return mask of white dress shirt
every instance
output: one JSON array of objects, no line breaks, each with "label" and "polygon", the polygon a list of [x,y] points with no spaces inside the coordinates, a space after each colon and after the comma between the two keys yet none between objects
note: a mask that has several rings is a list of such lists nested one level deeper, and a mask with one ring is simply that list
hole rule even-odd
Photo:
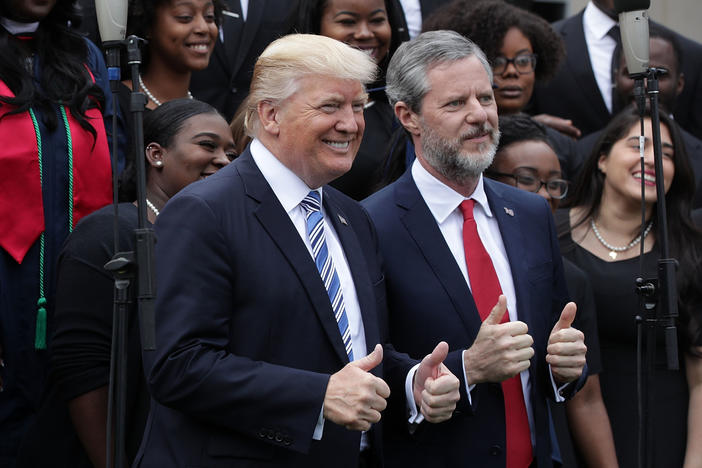
[{"label": "white dress shirt", "polygon": [[[249,146],[253,159],[301,237],[313,261],[314,257],[306,228],[305,210],[299,204],[308,194],[313,189],[309,187],[294,173],[277,159],[258,139],[254,139]],[[363,322],[355,286],[347,260],[337,235],[322,204],[322,211],[326,244],[340,281],[348,321],[350,329],[353,353],[356,360],[366,356],[367,350]],[[322,439],[324,422],[322,406],[318,423],[313,434],[313,439],[318,440]],[[366,434],[362,433],[361,445],[362,450],[368,446]],[[323,197],[323,188],[316,188],[321,197]]]},{"label": "white dress shirt", "polygon": [[606,106],[610,113],[612,112],[612,56],[617,45],[616,41],[607,34],[612,27],[618,23],[608,16],[597,7],[590,0],[586,7],[583,16],[583,24],[584,34],[593,71],[597,84]]},{"label": "white dress shirt", "polygon": [[422,17],[420,0],[400,0],[401,5],[403,10],[407,25],[410,39],[413,39],[420,34],[422,26]]},{"label": "white dress shirt", "polygon": [[[309,187],[295,174],[278,160],[259,140],[255,139],[251,143],[250,150],[255,162],[291,220],[308,250],[310,256],[314,259],[310,242],[307,234],[305,212],[300,203],[308,194],[313,189]],[[367,350],[363,322],[355,286],[347,260],[337,235],[322,204],[322,211],[326,243],[340,281],[345,307],[350,329],[354,358],[359,359],[368,355]],[[323,201],[323,188],[316,188],[321,196]]]},{"label": "white dress shirt", "polygon": [[[459,206],[466,198],[441,182],[432,175],[415,159],[411,169],[414,182],[433,216],[469,288],[470,284],[465,258],[463,239],[463,217]],[[474,218],[477,226],[478,234],[494,266],[503,294],[506,298],[510,321],[519,321],[517,301],[511,269],[497,220],[491,211],[484,188],[482,174],[474,191],[469,198],[475,200]],[[533,409],[529,398],[531,385],[529,370],[520,373],[520,377],[531,434],[532,445],[535,445]],[[464,368],[464,379],[469,400],[471,391],[475,385],[470,383],[466,377]],[[564,400],[559,394],[552,376],[551,381],[558,401]],[[417,418],[416,422],[421,422],[421,418]]]}]

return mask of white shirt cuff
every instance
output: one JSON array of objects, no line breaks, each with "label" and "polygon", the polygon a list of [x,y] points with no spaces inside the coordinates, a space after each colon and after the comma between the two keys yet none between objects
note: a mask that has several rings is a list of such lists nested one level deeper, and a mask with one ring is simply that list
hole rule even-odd
[{"label": "white shirt cuff", "polygon": [[465,354],[468,350],[464,350],[462,353],[462,364],[464,380],[468,399],[468,404],[472,406],[472,403],[471,392],[474,388],[476,384],[469,384],[466,373],[465,364]]},{"label": "white shirt cuff", "polygon": [[323,416],[324,405],[322,405],[319,416],[313,435],[313,440],[321,440],[323,435],[324,424],[325,420]]},{"label": "white shirt cuff", "polygon": [[424,416],[419,411],[414,400],[413,385],[416,373],[420,364],[418,363],[410,369],[406,377],[405,388],[407,407],[409,415],[408,422],[411,424],[419,424],[424,420]]},{"label": "white shirt cuff", "polygon": [[565,399],[561,394],[562,391],[569,383],[564,384],[559,387],[557,385],[553,376],[551,368],[551,366],[549,363],[549,374],[553,388],[556,402],[563,402],[566,400]]}]

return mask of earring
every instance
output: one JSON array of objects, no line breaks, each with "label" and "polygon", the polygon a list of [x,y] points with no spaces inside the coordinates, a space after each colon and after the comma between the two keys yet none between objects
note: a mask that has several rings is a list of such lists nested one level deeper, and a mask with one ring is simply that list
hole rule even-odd
[{"label": "earring", "polygon": [[156,162],[154,163],[156,167],[161,167],[163,166],[163,162],[160,160],[156,160],[158,161],[154,161]]}]

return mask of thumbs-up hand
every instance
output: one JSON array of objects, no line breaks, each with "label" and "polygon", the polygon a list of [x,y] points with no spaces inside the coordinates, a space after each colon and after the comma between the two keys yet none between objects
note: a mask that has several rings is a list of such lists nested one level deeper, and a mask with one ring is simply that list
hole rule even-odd
[{"label": "thumbs-up hand", "polygon": [[390,389],[384,381],[369,372],[381,363],[383,358],[383,347],[378,343],[373,352],[363,358],[349,363],[336,373],[330,376],[325,395],[323,417],[348,429],[363,431],[369,430],[372,424],[380,421],[382,412],[386,406],[386,400],[390,394]]},{"label": "thumbs-up hand", "polygon": [[460,381],[443,363],[448,353],[449,348],[447,342],[440,342],[431,353],[421,361],[414,378],[413,390],[415,402],[426,420],[432,423],[437,423],[450,419],[460,397],[459,387]]},{"label": "thumbs-up hand", "polygon": [[464,367],[469,385],[485,382],[501,382],[529,368],[531,358],[534,354],[532,337],[528,333],[528,326],[523,322],[519,321],[500,323],[506,311],[506,297],[501,294],[497,303],[488,316],[483,322],[472,346],[464,352]]},{"label": "thumbs-up hand", "polygon": [[550,364],[553,377],[558,384],[564,384],[575,380],[580,377],[585,366],[587,349],[584,343],[584,334],[571,326],[576,314],[577,306],[571,301],[564,308],[558,321],[553,328],[548,341],[546,361]]}]

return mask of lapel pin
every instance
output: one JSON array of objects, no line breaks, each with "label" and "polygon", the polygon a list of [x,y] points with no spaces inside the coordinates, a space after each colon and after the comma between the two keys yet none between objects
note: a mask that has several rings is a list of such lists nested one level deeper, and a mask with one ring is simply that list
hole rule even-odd
[{"label": "lapel pin", "polygon": [[226,10],[222,10],[221,13],[224,15],[229,16],[235,18],[239,18],[240,16],[239,14],[231,11]]},{"label": "lapel pin", "polygon": [[514,211],[512,209],[505,207],[504,206],[504,210],[506,214],[513,217],[514,215]]},{"label": "lapel pin", "polygon": [[347,221],[346,220],[343,216],[339,215],[338,214],[339,221],[344,225],[348,225]]}]

